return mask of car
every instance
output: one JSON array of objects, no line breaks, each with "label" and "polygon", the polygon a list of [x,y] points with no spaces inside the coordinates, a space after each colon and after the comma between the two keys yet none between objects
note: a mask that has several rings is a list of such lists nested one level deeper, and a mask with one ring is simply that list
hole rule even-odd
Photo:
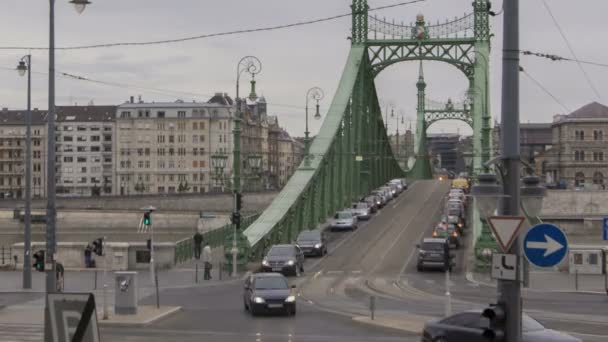
[{"label": "car", "polygon": [[392,188],[387,186],[383,186],[379,188],[379,190],[384,191],[389,201],[396,197]]},{"label": "car", "polygon": [[362,201],[367,203],[370,209],[371,213],[376,213],[380,207],[381,201],[381,199],[374,195],[371,195],[364,198]]},{"label": "car", "polygon": [[393,198],[395,198],[401,193],[397,184],[391,183],[389,182],[384,186],[388,188]]},{"label": "car", "polygon": [[371,210],[366,202],[357,202],[359,203],[354,203],[352,208],[351,210],[357,218],[359,220],[369,220],[371,217]]},{"label": "car", "polygon": [[301,249],[297,245],[285,244],[273,245],[262,260],[262,266],[261,268],[262,272],[278,272],[287,275],[291,275],[298,276],[304,272],[304,255]]},{"label": "car", "polygon": [[371,194],[378,197],[379,198],[381,202],[380,206],[381,208],[385,206],[388,203],[389,199],[385,191],[381,190],[373,190]]},{"label": "car", "polygon": [[429,268],[440,269],[444,271],[451,271],[454,265],[453,258],[453,254],[450,253],[449,243],[447,239],[443,238],[424,238],[421,244],[417,245],[419,251],[417,261],[417,271],[421,272]]},{"label": "car", "polygon": [[290,287],[286,278],[281,273],[258,273],[249,275],[245,281],[243,297],[244,305],[244,309],[249,312],[254,316],[261,313],[277,311],[282,312],[287,315],[296,315],[296,296],[291,292],[295,286]]},{"label": "car", "polygon": [[465,222],[464,221],[460,216],[456,215],[447,215],[443,221],[447,223],[448,225],[450,224],[455,226],[460,235],[464,235]]},{"label": "car", "polygon": [[327,254],[327,248],[326,237],[321,231],[317,230],[309,230],[307,231],[303,231],[299,234],[297,238],[296,243],[301,249],[305,256],[322,256]]},{"label": "car", "polygon": [[444,238],[448,240],[450,248],[459,248],[460,244],[460,235],[457,227],[453,224],[449,224],[442,222],[435,227],[433,231],[432,236],[438,238]]},{"label": "car", "polygon": [[[489,340],[482,334],[489,325],[488,320],[482,316],[482,310],[470,310],[451,315],[447,317],[431,320],[425,323],[422,334],[421,342],[460,342],[464,341],[471,342],[485,342]],[[548,329],[528,315],[524,313],[522,315],[522,342],[583,342],[579,339],[571,336],[554,330]]]},{"label": "car", "polygon": [[336,213],[330,223],[330,228],[332,231],[339,230],[353,230],[357,229],[357,222],[358,222],[357,218],[353,212],[349,210],[344,210]]},{"label": "car", "polygon": [[394,179],[388,182],[390,183],[387,184],[392,184],[396,185],[398,189],[398,193],[404,192],[405,188],[403,184],[401,179]]}]

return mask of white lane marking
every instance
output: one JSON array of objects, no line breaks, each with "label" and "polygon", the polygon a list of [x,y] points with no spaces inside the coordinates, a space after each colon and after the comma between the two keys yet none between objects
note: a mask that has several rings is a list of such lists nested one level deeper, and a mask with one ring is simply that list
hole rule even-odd
[{"label": "white lane marking", "polygon": [[344,274],[345,271],[341,270],[333,270],[329,271],[326,271],[325,274],[329,275],[340,274]]},{"label": "white lane marking", "polygon": [[363,272],[360,270],[355,270],[350,272],[353,274],[360,274]]},{"label": "white lane marking", "polygon": [[312,279],[316,279],[321,275],[323,271],[321,270],[320,270],[314,274],[312,278]]}]

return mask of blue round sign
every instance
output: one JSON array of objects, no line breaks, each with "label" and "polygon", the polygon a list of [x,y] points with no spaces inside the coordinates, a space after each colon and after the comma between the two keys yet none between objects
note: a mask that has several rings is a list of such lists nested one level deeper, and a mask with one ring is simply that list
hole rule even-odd
[{"label": "blue round sign", "polygon": [[566,255],[568,250],[568,244],[566,236],[560,228],[552,224],[547,224],[543,223],[532,227],[524,237],[523,245],[524,253],[529,262],[539,267],[551,267],[560,263]]}]

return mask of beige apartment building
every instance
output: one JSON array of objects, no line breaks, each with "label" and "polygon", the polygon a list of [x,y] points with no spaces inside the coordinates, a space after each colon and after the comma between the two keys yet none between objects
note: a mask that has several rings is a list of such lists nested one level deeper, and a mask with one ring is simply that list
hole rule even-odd
[{"label": "beige apartment building", "polygon": [[[0,113],[0,199],[5,198],[21,199],[25,197],[25,176],[26,122],[26,111],[2,109]],[[36,109],[32,111],[32,125],[31,130],[32,142],[31,149],[32,155],[31,170],[32,198],[38,198],[45,197],[46,191],[46,160],[47,156],[46,149],[47,144],[46,111],[40,111]]]},{"label": "beige apartment building", "polygon": [[[123,195],[157,193],[201,193],[230,187],[230,176],[232,172],[232,156],[233,146],[232,135],[234,110],[232,100],[225,94],[218,93],[208,102],[185,102],[180,100],[170,103],[131,101],[118,106],[116,110],[116,129],[115,136],[116,170],[115,193]],[[213,154],[224,154],[228,159],[222,175],[217,179],[211,164]]]}]

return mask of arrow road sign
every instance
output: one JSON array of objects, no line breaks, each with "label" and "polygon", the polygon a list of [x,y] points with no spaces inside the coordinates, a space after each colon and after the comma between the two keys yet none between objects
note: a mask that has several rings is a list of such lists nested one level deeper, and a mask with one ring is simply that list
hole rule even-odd
[{"label": "arrow road sign", "polygon": [[603,220],[603,239],[604,241],[608,240],[608,217],[604,217]]},{"label": "arrow road sign", "polygon": [[489,223],[492,230],[497,241],[503,252],[508,252],[514,240],[518,235],[519,230],[524,220],[524,217],[512,216],[493,216],[488,218]]},{"label": "arrow road sign", "polygon": [[524,238],[523,247],[526,258],[533,264],[540,267],[551,267],[557,265],[563,260],[567,253],[568,248],[568,244],[566,236],[557,226],[550,224],[538,224],[530,229]]}]

